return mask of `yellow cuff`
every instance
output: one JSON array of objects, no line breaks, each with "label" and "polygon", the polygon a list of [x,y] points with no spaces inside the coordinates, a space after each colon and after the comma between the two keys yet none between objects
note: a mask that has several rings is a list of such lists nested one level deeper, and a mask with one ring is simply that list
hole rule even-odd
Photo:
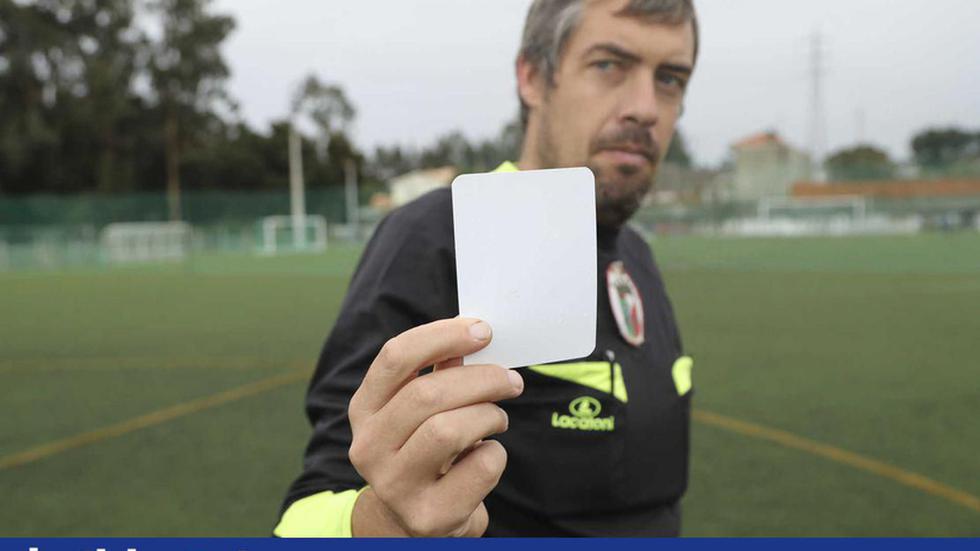
[{"label": "yellow cuff", "polygon": [[358,490],[349,490],[338,493],[327,491],[311,495],[292,503],[283,515],[273,532],[276,537],[339,537],[352,537],[352,512],[357,499],[367,486]]}]

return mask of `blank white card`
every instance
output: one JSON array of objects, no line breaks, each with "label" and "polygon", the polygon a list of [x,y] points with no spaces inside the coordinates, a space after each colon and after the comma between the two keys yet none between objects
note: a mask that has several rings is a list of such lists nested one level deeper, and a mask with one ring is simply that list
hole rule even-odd
[{"label": "blank white card", "polygon": [[466,365],[488,363],[510,368],[580,358],[589,355],[595,348],[597,290],[596,216],[594,175],[587,167],[547,170],[461,175],[452,183],[452,193],[458,290],[460,316],[484,319],[493,329],[493,340],[485,349],[464,358]]}]

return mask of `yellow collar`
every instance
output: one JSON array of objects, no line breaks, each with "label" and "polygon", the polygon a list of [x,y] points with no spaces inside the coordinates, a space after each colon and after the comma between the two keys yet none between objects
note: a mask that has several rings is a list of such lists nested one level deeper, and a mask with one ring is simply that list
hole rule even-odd
[{"label": "yellow collar", "polygon": [[511,161],[504,161],[501,165],[496,168],[493,172],[518,172],[519,168]]}]

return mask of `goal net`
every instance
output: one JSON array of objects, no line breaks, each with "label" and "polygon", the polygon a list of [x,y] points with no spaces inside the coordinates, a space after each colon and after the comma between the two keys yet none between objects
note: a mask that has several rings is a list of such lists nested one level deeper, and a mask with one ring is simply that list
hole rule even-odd
[{"label": "goal net", "polygon": [[752,236],[849,235],[859,233],[866,233],[876,228],[881,223],[870,224],[866,199],[859,196],[844,196],[828,198],[797,198],[775,197],[763,198],[758,202],[756,217],[731,220],[724,224],[723,231],[730,234]]},{"label": "goal net", "polygon": [[184,222],[130,222],[109,224],[102,230],[100,242],[105,259],[113,263],[149,262],[158,261],[176,261],[185,258],[190,250],[192,229],[190,225]]},{"label": "goal net", "polygon": [[297,217],[285,215],[263,217],[259,222],[259,253],[265,255],[273,255],[297,252],[319,252],[327,249],[327,223],[325,217],[318,215],[308,215]]},{"label": "goal net", "polygon": [[771,197],[761,199],[758,205],[758,218],[764,220],[782,219],[801,220],[842,220],[863,221],[867,215],[867,205],[866,198],[862,196],[839,196],[835,197],[799,198]]}]

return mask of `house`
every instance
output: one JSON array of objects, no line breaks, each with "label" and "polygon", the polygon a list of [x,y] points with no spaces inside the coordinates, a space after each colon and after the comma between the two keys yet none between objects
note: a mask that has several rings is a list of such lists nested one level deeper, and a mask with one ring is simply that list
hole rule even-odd
[{"label": "house", "polygon": [[748,136],[732,145],[734,168],[731,193],[735,200],[757,200],[764,197],[785,197],[790,195],[794,182],[810,178],[811,162],[809,155],[792,147],[779,137],[775,132],[770,131]]},{"label": "house", "polygon": [[388,184],[390,192],[392,207],[399,207],[437,188],[449,186],[458,173],[455,167],[448,166],[438,168],[417,170],[396,177],[390,180]]}]

